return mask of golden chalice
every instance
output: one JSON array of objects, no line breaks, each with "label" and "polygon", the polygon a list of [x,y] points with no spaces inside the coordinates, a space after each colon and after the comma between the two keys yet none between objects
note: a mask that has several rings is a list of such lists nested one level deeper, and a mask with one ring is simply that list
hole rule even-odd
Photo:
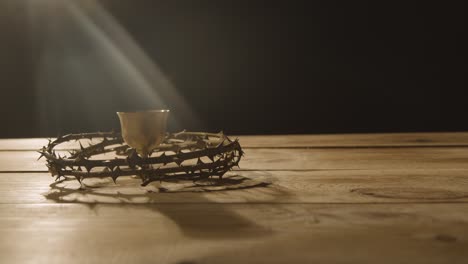
[{"label": "golden chalice", "polygon": [[124,140],[130,147],[134,148],[141,157],[145,158],[149,156],[153,150],[159,146],[163,142],[166,132],[166,127],[169,110],[148,110],[150,111],[130,112],[116,112],[120,120],[122,136]]}]

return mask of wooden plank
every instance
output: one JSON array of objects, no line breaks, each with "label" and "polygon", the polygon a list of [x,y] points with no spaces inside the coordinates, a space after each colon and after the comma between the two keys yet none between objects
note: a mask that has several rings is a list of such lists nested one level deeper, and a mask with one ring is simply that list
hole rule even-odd
[{"label": "wooden plank", "polygon": [[[468,169],[468,148],[452,147],[448,148],[409,148],[401,149],[395,148],[331,149],[248,149],[245,156],[240,163],[241,168],[245,170],[313,170],[359,169],[370,169],[374,170],[379,169],[405,169],[409,170],[414,169]],[[0,153],[0,171],[46,171],[45,163],[44,159],[37,161],[39,154],[31,151],[9,152],[4,151]],[[114,156],[108,155],[103,157],[113,158]]]},{"label": "wooden plank", "polygon": [[242,146],[250,148],[268,148],[272,147],[287,148],[292,147],[296,148],[311,147],[323,148],[336,147],[403,147],[426,146],[468,146],[468,132],[434,133],[429,133],[384,133],[362,134],[346,134],[302,135],[268,135],[246,136],[239,136]]},{"label": "wooden plank", "polygon": [[[468,256],[468,150],[462,147],[437,147],[413,148],[406,144],[404,149],[380,148],[328,148],[324,149],[273,149],[264,144],[267,149],[247,149],[247,155],[241,164],[244,171],[235,171],[226,176],[232,190],[209,186],[197,187],[163,183],[167,191],[159,194],[157,184],[144,188],[137,186],[137,180],[129,178],[119,180],[116,186],[108,179],[88,181],[86,190],[78,190],[79,185],[75,181],[52,184],[52,178],[45,173],[0,173],[0,263],[101,263],[105,261],[111,263],[319,263],[327,262],[352,263],[465,263]],[[19,170],[23,171],[44,170],[43,162],[33,162],[37,154],[30,151],[2,152],[0,154],[0,170]]]},{"label": "wooden plank", "polygon": [[[0,151],[28,150],[33,151],[38,150],[44,146],[48,144],[48,139],[42,138],[29,138],[25,139],[0,139]],[[57,149],[68,149],[79,148],[79,143],[74,141],[68,143],[64,143],[58,146]],[[84,140],[81,142],[89,142],[89,140]],[[97,140],[92,142],[98,142]]]},{"label": "wooden plank", "polygon": [[[263,203],[277,204],[282,203],[419,203],[439,203],[443,202],[458,203],[468,203],[468,170],[420,170],[410,171],[398,170],[390,171],[368,170],[347,170],[343,171],[278,171],[268,172],[254,171],[232,172],[225,176],[227,186],[211,186],[207,184],[200,186],[195,186],[191,183],[156,183],[146,187],[139,186],[140,180],[128,177],[120,178],[115,185],[111,179],[89,179],[84,181],[86,189],[81,191],[79,183],[75,180],[59,183],[55,183],[49,175],[42,173],[6,173],[0,174],[0,204],[49,203],[65,202],[98,203],[153,203],[160,204],[171,203],[175,204],[184,203],[248,203],[252,204]],[[166,188],[165,192],[159,193],[160,186]]]},{"label": "wooden plank", "polygon": [[[468,132],[453,132],[449,133],[394,133],[360,134],[344,134],[322,135],[269,135],[247,136],[233,136],[233,138],[239,137],[241,143],[244,148],[291,148],[316,147],[320,148],[337,147],[400,147],[423,146],[468,146]],[[33,138],[29,139],[0,139],[0,150],[36,150],[47,144],[47,140],[42,138]],[[72,143],[61,145],[60,149],[78,148],[77,144],[73,142]]]},{"label": "wooden plank", "polygon": [[287,205],[254,205],[236,204],[224,205],[191,204],[141,205],[102,205],[57,204],[53,205],[0,205],[0,263],[7,263],[230,263],[465,263],[468,255],[468,204],[403,205],[316,205],[305,204]]}]

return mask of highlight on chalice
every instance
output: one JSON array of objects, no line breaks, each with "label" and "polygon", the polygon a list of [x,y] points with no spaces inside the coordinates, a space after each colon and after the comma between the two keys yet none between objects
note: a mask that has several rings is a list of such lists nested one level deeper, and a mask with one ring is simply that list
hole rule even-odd
[{"label": "highlight on chalice", "polygon": [[[121,133],[115,132],[103,132],[72,134],[61,136],[54,140],[49,140],[48,144],[39,150],[40,158],[45,157],[49,172],[58,180],[69,177],[74,177],[81,184],[84,179],[93,178],[110,178],[115,182],[120,176],[135,176],[141,179],[141,185],[145,186],[152,182],[200,181],[216,177],[222,178],[224,174],[239,164],[241,158],[244,154],[238,139],[232,140],[222,132],[218,133],[196,132],[183,131],[175,133],[166,133],[166,127],[169,110],[151,110],[138,112],[118,112],[121,126]],[[62,150],[56,150],[56,146],[73,141],[79,141],[79,148],[69,150],[65,155]],[[89,145],[84,147],[80,140],[89,139]]]}]

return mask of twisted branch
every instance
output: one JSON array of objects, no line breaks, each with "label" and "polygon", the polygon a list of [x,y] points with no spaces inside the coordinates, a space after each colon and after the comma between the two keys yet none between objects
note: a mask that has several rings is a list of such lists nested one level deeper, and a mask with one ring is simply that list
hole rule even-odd
[{"label": "twisted branch", "polygon": [[[59,137],[53,141],[49,140],[48,145],[39,150],[40,158],[46,157],[48,170],[58,180],[62,177],[73,176],[80,182],[87,178],[102,178],[109,177],[116,181],[118,177],[136,175],[141,177],[143,187],[154,181],[170,181],[189,180],[196,181],[214,176],[221,177],[235,166],[239,165],[240,160],[244,153],[237,139],[233,141],[221,132],[216,134],[212,133],[182,131],[177,133],[167,134],[163,142],[154,152],[162,154],[154,157],[142,158],[134,150],[124,143],[120,134],[113,132],[104,132],[73,134]],[[103,138],[99,143],[91,144],[87,147],[83,147],[80,141],[80,149],[72,150],[69,157],[58,155],[54,149],[57,145],[74,140],[87,139],[92,140],[96,138]],[[104,159],[89,159],[93,156],[114,151],[118,155],[124,155],[126,158]],[[195,164],[184,164],[190,160],[196,161]]]}]

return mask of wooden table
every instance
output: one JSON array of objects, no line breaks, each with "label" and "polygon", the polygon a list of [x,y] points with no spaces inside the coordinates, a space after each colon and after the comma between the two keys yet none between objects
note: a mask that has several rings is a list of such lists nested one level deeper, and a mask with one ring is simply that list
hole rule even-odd
[{"label": "wooden table", "polygon": [[[240,141],[246,153],[239,170],[231,172],[228,177],[244,177],[253,182],[266,183],[247,188],[216,191],[178,191],[161,193],[130,184],[132,180],[117,182],[93,182],[88,190],[80,191],[75,181],[54,183],[35,150],[45,144],[45,139],[0,139],[0,263],[268,263],[468,263],[468,133],[420,133],[414,134],[319,135],[275,136],[241,136]],[[101,187],[92,189],[93,184]]]}]

